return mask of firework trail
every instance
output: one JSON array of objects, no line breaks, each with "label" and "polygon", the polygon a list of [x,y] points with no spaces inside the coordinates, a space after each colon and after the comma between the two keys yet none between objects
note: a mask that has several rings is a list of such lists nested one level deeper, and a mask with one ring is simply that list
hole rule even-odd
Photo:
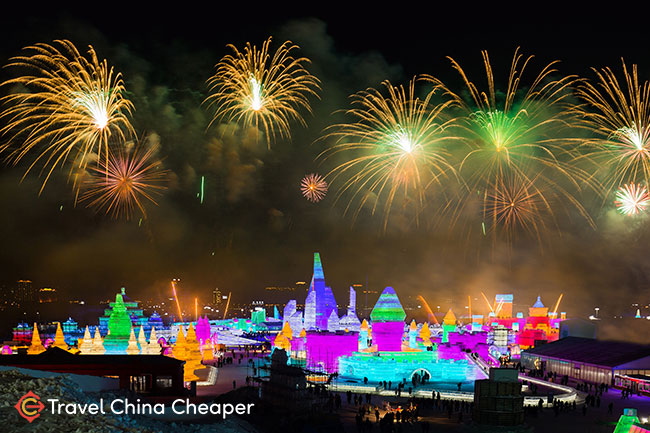
[{"label": "firework trail", "polygon": [[416,83],[424,82],[431,84],[429,77],[414,77],[407,87],[393,85],[386,80],[383,84],[387,97],[379,90],[371,88],[351,96],[353,108],[345,111],[352,121],[330,126],[326,131],[324,138],[334,138],[335,142],[319,156],[329,159],[335,155],[343,158],[343,162],[334,168],[326,177],[331,177],[331,183],[343,178],[337,199],[345,195],[349,196],[346,212],[352,211],[355,218],[364,206],[369,205],[373,214],[383,207],[385,230],[394,201],[400,200],[402,204],[414,203],[417,212],[423,208],[428,188],[455,171],[448,159],[450,155],[446,145],[445,126],[450,122],[444,118],[451,101],[436,102],[431,99],[439,94],[440,86],[433,85],[421,100],[416,93]]},{"label": "firework trail", "polygon": [[543,183],[538,182],[536,178],[524,178],[514,175],[496,185],[491,185],[484,200],[485,206],[483,210],[483,220],[489,222],[490,230],[499,232],[509,243],[513,241],[518,231],[522,230],[530,234],[541,242],[544,233],[550,222],[555,222],[553,212],[549,200],[556,201],[557,197],[551,192],[544,191],[539,189]]},{"label": "firework trail", "polygon": [[316,203],[320,201],[324,198],[326,194],[328,189],[328,185],[325,181],[320,175],[316,174],[309,174],[302,179],[301,184],[301,191],[304,197],[310,201]]},{"label": "firework trail", "polygon": [[90,167],[90,178],[84,183],[86,188],[81,196],[81,202],[86,202],[87,206],[99,211],[103,211],[115,218],[123,217],[130,219],[135,209],[139,209],[143,216],[147,216],[143,202],[148,201],[157,204],[153,195],[160,194],[165,188],[164,183],[167,177],[167,171],[161,168],[162,164],[160,160],[155,157],[156,147],[150,146],[144,151],[140,146],[136,146],[130,151],[121,148],[116,152],[110,150],[107,159],[100,159],[98,167]]},{"label": "firework trail", "polygon": [[291,52],[299,47],[288,41],[282,44],[272,56],[269,50],[271,37],[263,43],[261,49],[247,42],[243,51],[239,51],[234,45],[228,45],[233,53],[222,58],[216,66],[216,73],[208,81],[210,94],[205,101],[208,105],[217,107],[211,124],[217,121],[233,121],[262,130],[265,134],[268,147],[275,137],[290,138],[290,123],[294,121],[306,125],[298,110],[302,109],[311,113],[309,96],[316,96],[319,89],[319,79],[309,73],[305,67],[310,61],[305,57],[294,58]]},{"label": "firework trail", "polygon": [[586,142],[591,151],[589,155],[595,163],[595,167],[604,180],[603,197],[609,197],[611,192],[624,183],[644,182],[648,186],[650,178],[650,82],[639,82],[636,64],[630,72],[622,59],[623,80],[619,81],[615,74],[610,68],[592,69],[596,76],[595,84],[584,79],[577,88],[577,95],[585,103],[576,107],[576,112],[583,118],[582,126],[587,127],[597,137]]},{"label": "firework trail", "polygon": [[[518,226],[534,233],[539,238],[541,226],[532,222],[541,220],[542,215],[535,215],[537,211],[553,212],[558,208],[573,208],[592,226],[593,222],[574,192],[593,185],[592,176],[577,165],[576,138],[572,138],[569,127],[574,120],[573,106],[567,101],[577,77],[571,76],[556,79],[550,78],[557,73],[555,61],[545,65],[527,88],[523,89],[524,75],[533,56],[525,57],[516,49],[511,65],[506,87],[502,93],[497,89],[493,70],[487,51],[482,52],[488,87],[486,91],[480,91],[457,62],[449,57],[453,67],[460,75],[470,96],[453,92],[439,80],[435,80],[461,111],[456,125],[467,149],[457,169],[466,187],[452,210],[453,220],[457,219],[466,207],[478,195],[484,216],[488,214],[492,223],[504,225],[507,232],[511,233]],[[517,213],[507,212],[500,205],[509,202],[519,202],[523,207],[513,206]]]},{"label": "firework trail", "polygon": [[19,92],[13,91],[2,99],[4,108],[0,115],[0,120],[6,124],[0,131],[9,142],[0,148],[0,152],[8,152],[8,158],[14,165],[31,153],[36,156],[27,169],[26,174],[38,164],[42,164],[41,173],[47,172],[41,191],[55,168],[64,164],[70,157],[84,169],[90,155],[95,154],[102,158],[107,156],[108,141],[111,137],[124,142],[126,135],[133,132],[129,117],[134,106],[125,98],[124,84],[120,73],[115,73],[105,60],[100,61],[91,45],[84,57],[70,41],[60,40],[51,45],[39,44],[25,48],[28,54],[11,58],[8,68],[28,71],[24,75],[5,81],[2,86],[23,87],[25,91]]}]

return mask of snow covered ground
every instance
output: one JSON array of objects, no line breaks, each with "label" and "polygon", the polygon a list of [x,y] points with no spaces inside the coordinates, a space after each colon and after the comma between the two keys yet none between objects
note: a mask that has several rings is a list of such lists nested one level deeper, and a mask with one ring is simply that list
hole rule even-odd
[{"label": "snow covered ground", "polygon": [[[175,422],[166,422],[149,418],[141,415],[118,415],[110,413],[103,415],[81,415],[55,414],[51,413],[49,399],[58,399],[60,403],[78,403],[83,404],[98,403],[100,399],[109,400],[127,397],[127,393],[122,391],[97,393],[84,393],[77,384],[64,375],[44,378],[34,378],[14,370],[0,372],[0,387],[3,391],[0,395],[0,420],[4,421],[4,426],[0,426],[0,431],[25,432],[147,432],[221,432],[225,433],[236,432],[256,432],[255,428],[245,421],[233,416],[221,421],[221,417],[206,417],[201,424],[186,424]],[[30,391],[38,395],[45,406],[39,417],[30,423],[22,417],[14,407],[21,397]]]}]

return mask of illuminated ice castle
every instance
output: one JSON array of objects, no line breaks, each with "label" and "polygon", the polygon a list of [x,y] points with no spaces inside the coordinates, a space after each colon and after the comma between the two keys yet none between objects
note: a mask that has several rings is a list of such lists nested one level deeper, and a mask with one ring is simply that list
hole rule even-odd
[{"label": "illuminated ice castle", "polygon": [[[143,327],[148,336],[153,323],[159,332],[162,327],[162,321],[158,315],[152,316],[154,322],[150,324],[150,319],[143,315],[143,311],[138,302],[130,299],[125,292],[125,288],[121,288],[121,297],[128,316],[134,328]],[[105,309],[104,316],[99,317],[99,328],[101,336],[106,336],[108,333],[110,317],[115,306],[116,302],[109,302],[109,308]]]},{"label": "illuminated ice castle", "polygon": [[112,309],[108,323],[108,333],[104,340],[104,347],[107,354],[118,354],[125,353],[128,346],[132,329],[132,323],[128,311],[121,294],[117,294],[115,302],[111,303]]},{"label": "illuminated ice castle", "polygon": [[456,384],[475,381],[478,372],[474,365],[466,359],[442,359],[436,347],[428,344],[425,337],[418,341],[414,324],[409,329],[409,339],[404,342],[406,314],[393,288],[388,286],[382,293],[371,313],[372,325],[372,347],[338,358],[338,373],[342,378],[367,379],[372,382],[387,381],[400,382],[405,379],[409,382],[415,374],[428,376],[432,382]]},{"label": "illuminated ice castle", "polygon": [[479,373],[474,364],[468,361],[464,352],[447,356],[447,346],[441,353],[431,342],[431,333],[428,326],[423,325],[419,333],[414,321],[408,329],[408,339],[405,339],[405,324],[406,314],[393,287],[388,287],[383,291],[371,313],[371,326],[365,319],[362,325],[356,314],[356,292],[350,287],[350,296],[346,315],[339,317],[332,290],[325,285],[323,270],[319,254],[315,252],[313,278],[306,298],[304,313],[297,310],[296,300],[290,300],[284,308],[283,328],[274,341],[274,347],[286,350],[290,356],[289,362],[305,366],[308,370],[326,373],[336,373],[344,379],[368,380],[372,382],[387,381],[400,382],[405,379],[410,381],[414,374],[428,376],[431,381],[453,384],[473,382]]},{"label": "illuminated ice castle", "polygon": [[305,302],[304,312],[298,311],[296,300],[290,300],[286,305],[283,313],[283,325],[288,322],[292,330],[297,334],[303,329],[307,331],[328,331],[332,332],[348,330],[358,332],[361,324],[356,314],[356,292],[351,287],[347,314],[339,318],[337,305],[331,287],[325,285],[324,274],[319,252],[314,253],[313,274]]}]

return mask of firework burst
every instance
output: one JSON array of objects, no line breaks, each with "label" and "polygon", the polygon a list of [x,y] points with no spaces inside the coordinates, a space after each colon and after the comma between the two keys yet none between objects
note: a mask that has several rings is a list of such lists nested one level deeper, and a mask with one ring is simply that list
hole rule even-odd
[{"label": "firework burst", "polygon": [[615,205],[618,211],[625,215],[636,215],[645,211],[646,207],[650,204],[650,195],[645,186],[634,184],[628,184],[630,185],[625,185],[619,188],[616,195]]},{"label": "firework burst", "polygon": [[441,179],[454,171],[447,159],[449,155],[443,132],[448,121],[444,121],[444,112],[451,101],[437,103],[431,100],[440,88],[434,85],[422,100],[416,94],[416,83],[423,81],[430,85],[430,79],[426,77],[416,77],[406,86],[393,86],[387,80],[383,83],[387,97],[380,90],[370,89],[351,96],[353,108],[346,111],[353,121],[331,126],[326,131],[325,138],[332,137],[336,142],[320,155],[326,158],[343,157],[343,161],[328,174],[333,184],[339,177],[343,179],[337,197],[348,195],[350,199],[346,208],[346,213],[352,209],[355,217],[366,204],[370,206],[372,214],[383,207],[385,229],[394,200],[399,199],[404,203],[414,203],[417,215],[425,201],[425,194],[429,186],[439,183]]},{"label": "firework burst", "polygon": [[493,233],[502,232],[509,242],[516,236],[517,232],[523,230],[541,241],[543,232],[547,229],[548,220],[552,218],[553,213],[548,201],[548,195],[541,191],[535,178],[531,179],[526,179],[515,176],[489,188],[485,201],[485,206],[483,212],[484,219]]},{"label": "firework burst", "polygon": [[36,164],[42,164],[42,172],[46,172],[43,188],[53,170],[70,158],[85,167],[86,162],[91,154],[106,157],[109,137],[125,140],[125,135],[133,132],[129,118],[133,106],[125,97],[125,89],[121,75],[109,67],[106,60],[100,61],[93,48],[89,47],[88,56],[84,57],[70,41],[55,41],[55,45],[39,44],[25,48],[30,54],[12,58],[8,67],[30,71],[26,74],[4,82],[3,86],[21,86],[27,91],[10,93],[2,99],[5,108],[0,114],[0,118],[6,125],[0,131],[8,140],[8,144],[0,147],[0,151],[9,151],[9,160],[15,164],[32,152],[36,155],[27,170],[26,175]]},{"label": "firework burst", "polygon": [[166,170],[161,169],[162,164],[160,160],[155,157],[156,148],[151,146],[144,150],[136,145],[130,152],[121,148],[116,152],[109,151],[107,159],[100,159],[98,167],[90,167],[90,177],[85,183],[86,188],[81,197],[81,201],[98,211],[103,211],[115,218],[124,217],[129,220],[137,207],[143,216],[147,216],[144,207],[145,200],[157,204],[153,195],[160,194],[165,188],[164,183],[167,176]]},{"label": "firework burst", "polygon": [[[460,198],[454,212],[459,215],[467,203],[467,197],[478,192],[482,199],[482,207],[484,211],[494,212],[494,199],[499,198],[497,202],[510,196],[520,194],[508,190],[514,186],[512,179],[516,179],[517,190],[526,198],[531,191],[544,206],[526,206],[527,212],[541,209],[552,210],[552,206],[572,206],[592,225],[592,220],[573,192],[591,184],[589,173],[576,165],[575,139],[570,136],[567,126],[572,122],[574,114],[571,105],[566,101],[576,80],[574,76],[552,79],[557,72],[554,62],[547,64],[525,90],[521,88],[526,73],[533,56],[524,58],[517,48],[512,61],[505,90],[502,94],[496,87],[493,69],[487,52],[482,52],[488,86],[487,92],[480,91],[454,59],[449,59],[462,78],[468,91],[468,98],[452,91],[441,82],[436,80],[461,111],[456,126],[468,150],[460,162],[458,171],[466,187],[465,198]],[[507,225],[518,218],[496,217],[494,221]],[[558,191],[560,199],[552,202],[549,191]],[[522,223],[534,217],[522,215]]]},{"label": "firework burst", "polygon": [[636,64],[630,72],[623,61],[622,63],[624,81],[620,82],[610,68],[593,69],[596,75],[596,84],[584,80],[577,89],[577,94],[585,103],[576,109],[584,121],[583,125],[593,131],[598,138],[586,141],[593,151],[589,156],[596,162],[596,166],[600,173],[604,171],[605,187],[603,196],[609,196],[610,192],[621,184],[642,181],[647,185],[650,180],[650,82],[639,83]]},{"label": "firework burst", "polygon": [[310,201],[316,203],[320,201],[324,198],[326,194],[328,189],[328,185],[324,179],[320,175],[316,174],[309,174],[302,179],[301,184],[301,191],[304,197]]},{"label": "firework burst", "polygon": [[265,134],[268,147],[274,137],[290,138],[290,122],[295,121],[304,125],[304,120],[299,112],[300,108],[310,112],[309,96],[316,96],[319,89],[319,80],[308,72],[304,66],[310,62],[306,57],[294,58],[291,52],[299,47],[288,41],[282,44],[272,56],[269,50],[271,37],[262,44],[261,49],[248,43],[242,52],[232,45],[228,45],[234,53],[223,57],[216,67],[216,74],[207,81],[211,92],[205,102],[217,108],[212,122],[225,120],[239,122],[262,130]]}]

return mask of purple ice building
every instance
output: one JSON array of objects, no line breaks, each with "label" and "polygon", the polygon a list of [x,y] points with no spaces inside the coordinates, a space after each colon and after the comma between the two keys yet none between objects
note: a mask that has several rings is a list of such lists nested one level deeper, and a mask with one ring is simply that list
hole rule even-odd
[{"label": "purple ice building", "polygon": [[359,332],[360,322],[356,314],[356,293],[351,286],[350,291],[350,298],[346,315],[339,317],[337,304],[332,291],[331,287],[325,285],[324,274],[320,254],[314,252],[313,274],[305,302],[304,312],[297,310],[296,300],[289,300],[284,309],[283,322],[288,322],[294,334],[298,335],[302,329],[309,331],[328,331],[332,332],[341,331]]},{"label": "purple ice building", "polygon": [[[326,286],[320,254],[314,253],[313,275],[305,303],[304,312],[297,310],[297,300],[291,300],[285,305],[283,321],[288,323],[293,335],[293,340],[300,339],[301,341],[292,341],[292,349],[304,340],[304,344],[306,356],[306,369],[334,374],[338,369],[338,361],[341,356],[348,355],[358,350],[359,331],[361,324],[356,314],[356,292],[351,287],[347,313],[339,318],[337,305],[331,287]],[[304,337],[299,337],[305,329]]]}]

